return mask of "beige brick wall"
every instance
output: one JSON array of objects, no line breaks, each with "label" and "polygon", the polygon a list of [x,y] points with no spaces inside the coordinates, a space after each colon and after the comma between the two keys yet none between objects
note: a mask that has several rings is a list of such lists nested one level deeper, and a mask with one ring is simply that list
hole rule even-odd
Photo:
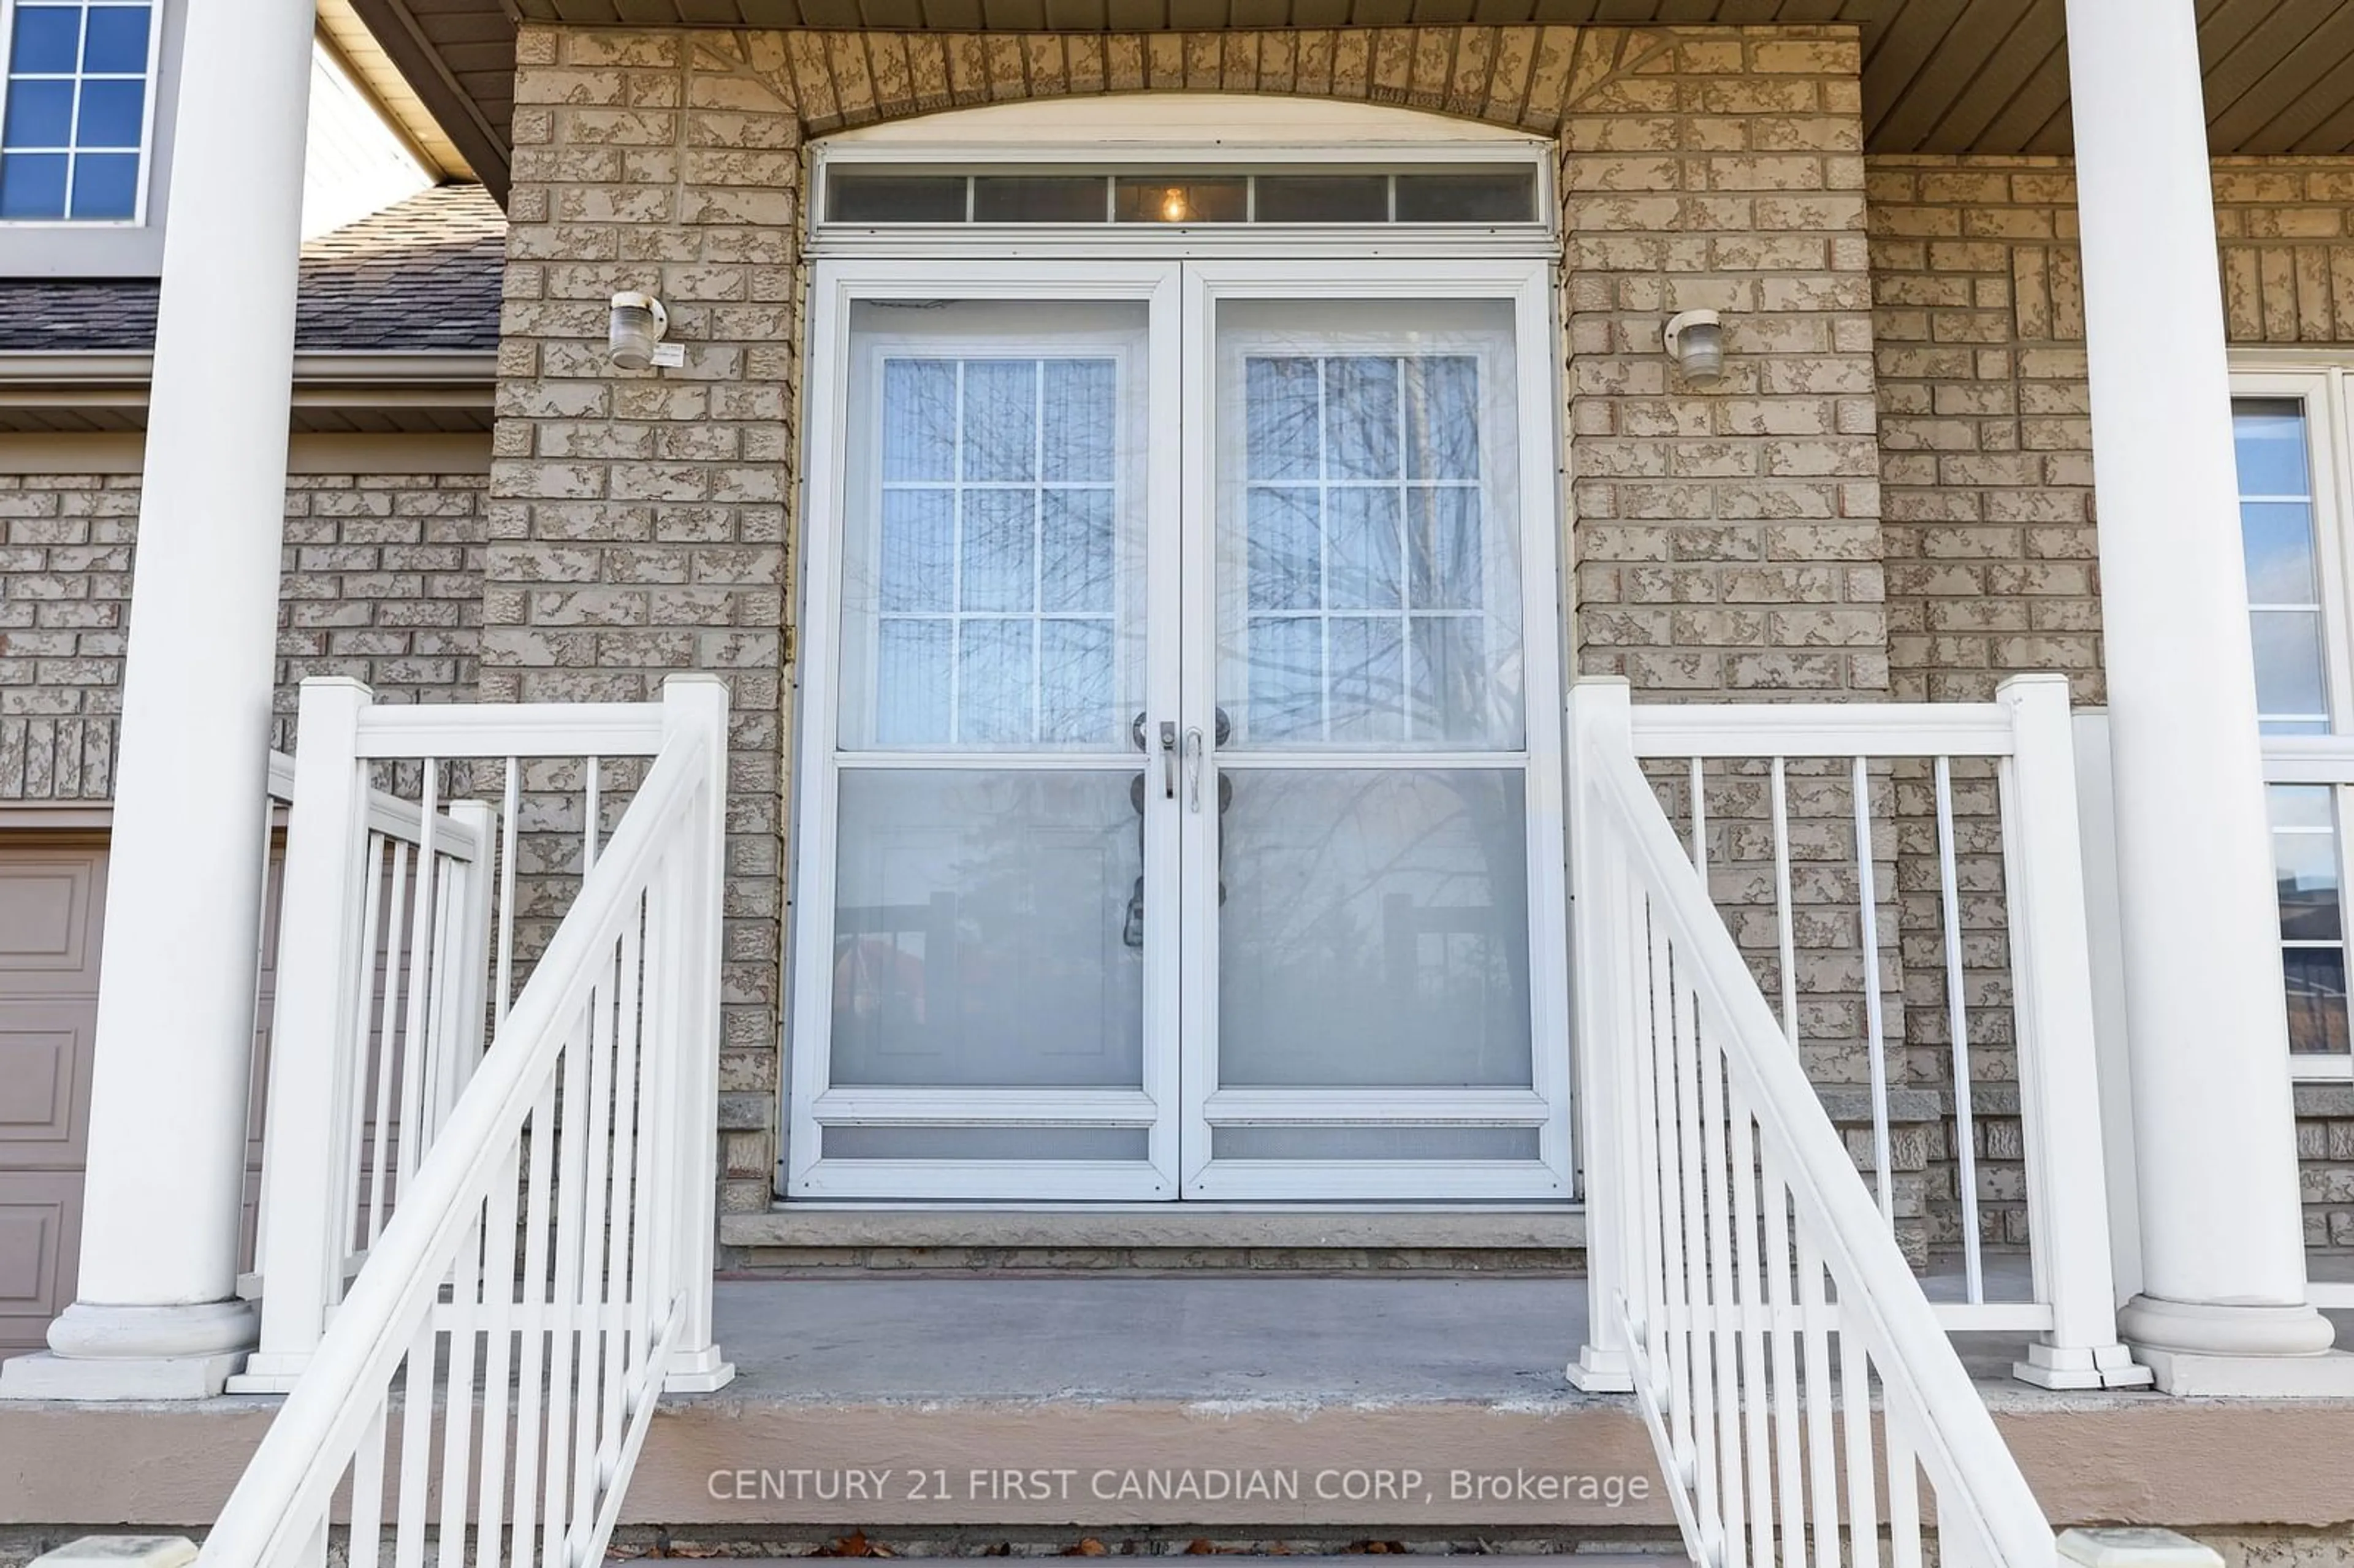
[{"label": "beige brick wall", "polygon": [[[2076,242],[2073,176],[2065,160],[1875,157],[1869,161],[1874,328],[1877,343],[1893,689],[1900,698],[1979,699],[2008,673],[2045,668],[2070,672],[2080,703],[2102,699],[2081,267]],[[2218,159],[2214,183],[2229,337],[2234,344],[2354,344],[2354,158]]]},{"label": "beige brick wall", "polygon": [[[737,715],[723,1117],[727,1206],[765,1206],[771,1175],[785,851],[787,513],[793,486],[797,243],[804,140],[836,128],[1005,99],[1173,90],[1266,92],[1395,103],[1559,137],[1568,219],[1581,232],[1564,276],[1572,314],[1567,369],[1579,429],[1575,556],[1589,556],[1584,662],[1662,693],[1885,688],[1855,42],[1851,28],[1467,27],[1057,36],[525,29],[522,33],[483,655],[486,695],[640,697],[669,669],[720,669],[732,676]],[[1741,312],[1734,346],[1749,379],[1735,397],[1692,397],[1664,381],[1655,334],[1670,302],[1717,303]],[[616,374],[603,354],[605,299],[620,287],[658,291],[687,357],[677,372]]]},{"label": "beige brick wall", "polygon": [[[1583,672],[1626,674],[1638,689],[1659,694],[1884,692],[1887,673],[1857,43],[1850,34],[1710,30],[1681,37],[1670,58],[1603,84],[1582,98],[1562,126],[1577,613]],[[1683,384],[1660,349],[1665,317],[1698,306],[1727,313],[1728,376],[1700,393]]]},{"label": "beige brick wall", "polygon": [[[384,471],[289,476],[280,608],[276,746],[291,746],[295,682],[315,673],[365,679],[388,702],[472,700],[482,613],[482,529],[487,474]],[[137,472],[0,474],[0,800],[104,800],[111,796],[123,643],[127,630],[139,492]]]},{"label": "beige brick wall", "polygon": [[[2093,468],[2084,344],[2084,283],[2076,239],[2073,175],[2064,159],[1874,157],[1868,162],[1893,694],[1903,699],[1979,700],[2014,671],[2065,670],[2082,704],[2102,700]],[[2354,345],[2354,158],[2218,159],[2213,175],[2228,336],[2234,345]],[[2354,1247],[2354,1090],[2307,1085],[2297,1095],[2309,1241]],[[1982,1100],[1978,1147],[1992,1194],[1987,1226],[1999,1238],[2018,1231],[2018,1123],[2007,1081]],[[1989,998],[2003,985],[1998,857],[1967,855],[1970,989]],[[1909,953],[1907,1038],[1917,1074],[1935,1079],[1947,1038],[1938,956],[1924,947]],[[2009,1036],[1999,1029],[1982,1043],[1981,1058],[2006,1081],[2013,1075]],[[1930,896],[1929,867],[1918,859],[1905,869],[1914,899]],[[1950,1163],[1940,1165],[1939,1196],[1951,1214]],[[1916,820],[1907,826],[1916,853],[1933,843]]]}]

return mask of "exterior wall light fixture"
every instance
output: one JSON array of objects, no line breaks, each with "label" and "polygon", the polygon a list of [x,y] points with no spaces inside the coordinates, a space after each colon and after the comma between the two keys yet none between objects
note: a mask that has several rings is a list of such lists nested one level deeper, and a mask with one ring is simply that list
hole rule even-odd
[{"label": "exterior wall light fixture", "polygon": [[609,348],[611,360],[619,369],[640,370],[651,366],[678,366],[684,364],[684,344],[664,343],[668,323],[667,311],[656,298],[644,292],[622,291],[611,296],[609,323]]},{"label": "exterior wall light fixture", "polygon": [[1664,349],[1679,366],[1687,381],[1693,386],[1711,386],[1722,380],[1724,374],[1724,349],[1723,328],[1718,312],[1697,308],[1678,313],[1667,322],[1664,333]]}]

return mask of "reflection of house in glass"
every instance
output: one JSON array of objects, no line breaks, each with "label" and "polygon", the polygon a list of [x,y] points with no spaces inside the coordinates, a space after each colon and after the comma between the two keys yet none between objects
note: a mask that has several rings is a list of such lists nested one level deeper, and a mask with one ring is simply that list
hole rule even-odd
[{"label": "reflection of house in glass", "polygon": [[2346,966],[2338,882],[2333,870],[2313,874],[2285,868],[2275,880],[2284,946],[2284,960],[2292,1049],[2300,1052],[2345,1052],[2349,1048]]}]

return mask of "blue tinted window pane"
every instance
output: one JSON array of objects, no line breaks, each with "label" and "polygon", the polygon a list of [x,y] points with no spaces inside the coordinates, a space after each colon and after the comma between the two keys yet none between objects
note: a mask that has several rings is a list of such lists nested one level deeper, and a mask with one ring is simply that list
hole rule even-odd
[{"label": "blue tinted window pane", "polygon": [[70,72],[75,69],[80,29],[81,11],[77,6],[25,5],[16,10],[7,69],[13,73],[45,72]]},{"label": "blue tinted window pane", "polygon": [[94,80],[82,83],[76,146],[83,148],[136,148],[140,145],[144,90],[144,81]]},{"label": "blue tinted window pane", "polygon": [[9,148],[61,148],[69,146],[75,84],[71,81],[19,80],[9,82],[4,128],[0,128],[0,140]]},{"label": "blue tinted window pane", "polygon": [[0,158],[0,218],[56,218],[64,217],[68,157],[64,154],[11,154]]},{"label": "blue tinted window pane", "polygon": [[2302,496],[2308,493],[2309,481],[2303,404],[2294,399],[2238,399],[2233,403],[2235,448],[2240,492],[2243,495]]},{"label": "blue tinted window pane", "polygon": [[136,154],[82,154],[76,160],[71,217],[87,219],[130,218],[135,214],[139,160]]},{"label": "blue tinted window pane", "polygon": [[143,74],[146,69],[151,10],[143,6],[96,6],[90,11],[82,51],[82,69],[87,72]]}]

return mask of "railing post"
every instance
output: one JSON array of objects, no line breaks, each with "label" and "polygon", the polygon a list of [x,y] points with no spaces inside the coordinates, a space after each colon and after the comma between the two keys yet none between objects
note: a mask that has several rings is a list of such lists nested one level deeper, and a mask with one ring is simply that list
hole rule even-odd
[{"label": "railing post", "polygon": [[2094,1031],[2094,1010],[2068,682],[2057,674],[2025,674],[2005,680],[1997,699],[2011,719],[2015,752],[2002,775],[2004,867],[2018,1032],[2018,1071],[2035,1294],[2053,1310],[2052,1329],[2013,1370],[2020,1380],[2055,1390],[2147,1386],[2152,1374],[2133,1361],[2117,1337]]},{"label": "railing post", "polygon": [[694,839],[679,885],[677,967],[664,980],[678,987],[674,1117],[678,1215],[673,1254],[688,1313],[664,1386],[671,1393],[708,1393],[730,1383],[736,1372],[713,1339],[712,1303],[718,1151],[717,1067],[728,744],[728,695],[723,681],[711,674],[678,674],[663,683],[664,743],[699,732],[705,738],[705,778],[694,820]]},{"label": "railing post", "polygon": [[350,1224],[346,1107],[354,1084],[358,987],[373,959],[359,950],[369,789],[356,756],[357,729],[373,699],[369,687],[350,679],[320,676],[302,683],[292,790],[283,861],[279,948],[262,1152],[271,1199],[263,1211],[255,1251],[262,1305],[259,1346],[228,1388],[232,1393],[289,1393],[320,1341],[327,1308],[340,1295],[340,1227]]},{"label": "railing post", "polygon": [[1617,1087],[1631,1043],[1628,1036],[1632,1011],[1624,991],[1632,971],[1621,958],[1628,934],[1617,924],[1627,904],[1609,885],[1623,877],[1623,857],[1607,854],[1589,788],[1589,752],[1633,755],[1629,687],[1623,679],[1583,679],[1568,691],[1568,741],[1565,774],[1571,881],[1571,933],[1579,1166],[1584,1174],[1587,1311],[1585,1340],[1565,1373],[1571,1383],[1586,1393],[1628,1392],[1633,1388],[1631,1362],[1617,1299],[1628,1287],[1635,1230],[1626,1213],[1635,1187],[1628,1168],[1630,1134],[1623,1125]]},{"label": "railing post", "polygon": [[476,851],[472,858],[458,864],[446,904],[451,940],[435,954],[435,992],[443,1012],[443,1079],[435,1105],[434,1135],[451,1111],[484,1052],[490,976],[496,810],[484,801],[469,800],[450,802],[446,813],[451,822],[472,833]]}]

